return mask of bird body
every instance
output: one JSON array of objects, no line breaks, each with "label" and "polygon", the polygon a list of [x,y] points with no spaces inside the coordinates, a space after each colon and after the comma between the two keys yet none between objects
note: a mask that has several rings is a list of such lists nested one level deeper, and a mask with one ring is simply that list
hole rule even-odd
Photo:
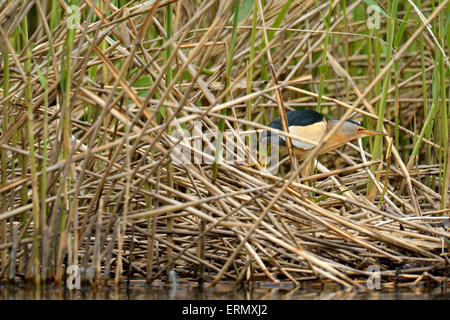
[{"label": "bird body", "polygon": [[[289,133],[296,137],[305,138],[313,142],[319,143],[324,136],[335,127],[339,120],[335,119],[329,120],[321,114],[313,110],[297,110],[286,113],[288,125]],[[335,133],[326,141],[317,154],[320,155],[338,147],[352,140],[368,136],[381,136],[385,134],[378,131],[367,129],[357,122],[350,120],[346,120]],[[281,150],[286,149],[286,139],[284,135],[265,130],[260,139],[261,142],[270,143],[280,146]],[[291,139],[294,153],[298,159],[303,160],[309,151],[315,147],[315,145],[307,142],[295,139]],[[277,116],[268,126],[278,130],[283,131],[281,118]]]}]

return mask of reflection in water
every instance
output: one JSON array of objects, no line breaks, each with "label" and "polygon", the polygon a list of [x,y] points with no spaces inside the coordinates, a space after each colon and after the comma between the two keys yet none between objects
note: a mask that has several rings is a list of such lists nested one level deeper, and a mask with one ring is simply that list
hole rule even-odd
[{"label": "reflection in water", "polygon": [[313,286],[294,287],[289,283],[274,284],[270,283],[256,283],[250,287],[244,288],[222,283],[212,287],[207,285],[202,289],[198,288],[196,284],[183,282],[172,279],[171,284],[155,283],[149,286],[142,281],[130,281],[130,285],[117,287],[111,286],[104,286],[99,288],[83,287],[79,290],[70,290],[66,287],[45,286],[38,289],[30,286],[16,285],[0,285],[0,300],[44,300],[48,299],[55,300],[166,300],[178,299],[197,300],[294,300],[302,299],[315,300],[373,300],[386,299],[390,300],[431,299],[450,299],[450,289],[440,287],[429,289],[422,287],[385,289],[370,291],[358,291],[354,290],[346,291],[337,286],[328,286],[324,288]]},{"label": "reflection in water", "polygon": [[169,273],[169,280],[171,289],[170,290],[169,297],[171,300],[176,299],[177,283],[176,272],[173,270],[172,269]]}]

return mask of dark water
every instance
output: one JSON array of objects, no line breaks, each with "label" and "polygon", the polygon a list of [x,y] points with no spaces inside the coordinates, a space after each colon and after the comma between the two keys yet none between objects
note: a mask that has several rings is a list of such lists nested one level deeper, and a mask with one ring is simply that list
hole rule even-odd
[{"label": "dark water", "polygon": [[99,288],[85,287],[70,290],[66,287],[45,286],[38,289],[30,286],[16,285],[0,285],[0,300],[125,300],[177,300],[181,299],[198,300],[315,300],[428,300],[450,300],[450,289],[441,287],[427,288],[419,286],[410,288],[399,288],[359,291],[354,290],[346,291],[337,286],[327,286],[323,288],[319,285],[307,286],[296,288],[289,283],[276,284],[263,282],[254,284],[250,287],[245,288],[226,284],[219,284],[214,287],[206,286],[200,290],[196,284],[182,283],[175,286],[167,286],[163,283],[155,283],[150,286],[146,285],[141,281],[132,281],[129,286],[103,286]]}]

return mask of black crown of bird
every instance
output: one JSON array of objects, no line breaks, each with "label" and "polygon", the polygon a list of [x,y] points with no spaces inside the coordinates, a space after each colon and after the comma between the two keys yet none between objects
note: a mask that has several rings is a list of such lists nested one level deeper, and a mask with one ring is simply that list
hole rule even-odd
[{"label": "black crown of bird", "polygon": [[[290,134],[297,137],[314,142],[318,144],[324,136],[335,127],[340,119],[328,119],[320,113],[313,110],[297,110],[291,111],[286,114]],[[352,140],[368,136],[384,136],[385,134],[381,132],[365,128],[362,124],[351,120],[346,120],[335,133],[323,145],[316,155],[320,155],[336,148]],[[260,142],[265,143],[279,145],[281,150],[286,149],[286,139],[284,135],[264,130],[260,138]],[[295,156],[301,160],[305,158],[308,152],[315,147],[315,145],[296,139],[291,139]],[[278,130],[283,131],[281,118],[277,116],[268,126]]]}]

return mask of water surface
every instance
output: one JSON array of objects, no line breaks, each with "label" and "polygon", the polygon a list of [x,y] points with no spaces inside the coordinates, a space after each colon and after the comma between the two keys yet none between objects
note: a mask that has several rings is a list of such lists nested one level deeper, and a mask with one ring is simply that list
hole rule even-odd
[{"label": "water surface", "polygon": [[396,300],[450,300],[450,292],[448,288],[435,287],[427,288],[423,286],[374,290],[359,291],[355,290],[344,290],[338,286],[305,285],[300,287],[293,287],[291,283],[284,283],[276,284],[265,282],[258,282],[246,287],[236,286],[232,284],[220,283],[214,287],[206,285],[201,289],[194,283],[180,283],[174,286],[160,282],[147,285],[142,281],[131,281],[128,286],[124,284],[118,287],[110,286],[104,286],[97,288],[86,286],[76,289],[69,290],[66,286],[43,286],[39,289],[31,286],[19,285],[0,285],[0,300],[175,300],[271,300]]}]

